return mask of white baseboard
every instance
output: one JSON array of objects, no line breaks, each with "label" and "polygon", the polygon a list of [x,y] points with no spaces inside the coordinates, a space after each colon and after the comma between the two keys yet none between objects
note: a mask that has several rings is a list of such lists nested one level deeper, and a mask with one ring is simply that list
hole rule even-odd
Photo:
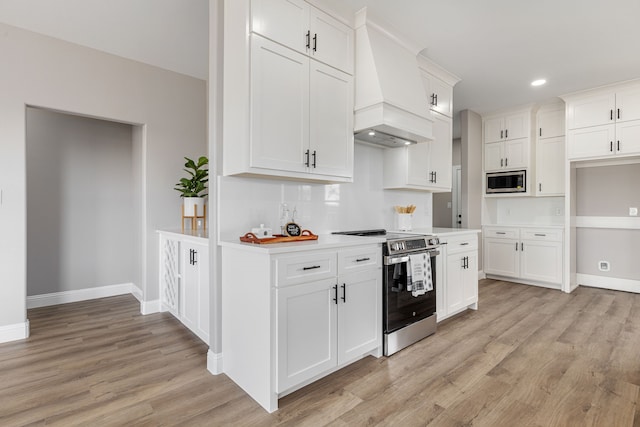
[{"label": "white baseboard", "polygon": [[479,270],[478,273],[478,280],[486,279],[486,276],[483,270]]},{"label": "white baseboard", "polygon": [[25,322],[21,323],[3,326],[0,326],[0,343],[2,343],[24,339],[28,338],[30,330],[29,327],[29,322],[27,319]]},{"label": "white baseboard", "polygon": [[223,357],[222,353],[214,353],[210,348],[207,353],[207,370],[214,375],[218,375],[223,373]]},{"label": "white baseboard", "polygon": [[161,302],[158,298],[158,300],[146,301],[140,301],[140,306],[141,314],[144,315],[156,313],[161,312]]},{"label": "white baseboard", "polygon": [[78,290],[67,291],[31,296],[27,296],[27,308],[35,308],[54,305],[88,300],[127,294],[132,293],[132,288],[135,287],[132,283],[126,283]]},{"label": "white baseboard", "polygon": [[617,278],[584,274],[577,273],[576,276],[577,284],[583,286],[601,288],[636,293],[640,293],[640,280],[623,279]]}]

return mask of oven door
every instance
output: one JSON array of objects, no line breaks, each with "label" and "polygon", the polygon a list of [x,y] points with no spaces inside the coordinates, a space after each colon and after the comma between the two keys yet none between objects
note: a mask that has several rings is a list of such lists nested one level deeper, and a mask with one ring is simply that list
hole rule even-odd
[{"label": "oven door", "polygon": [[384,292],[383,298],[384,312],[384,333],[390,333],[418,321],[433,315],[436,311],[436,257],[439,251],[430,251],[432,271],[433,290],[419,296],[413,296],[411,291],[407,290],[408,278],[407,270],[409,266],[408,255],[400,255],[392,257],[385,257],[385,263],[383,272]]}]

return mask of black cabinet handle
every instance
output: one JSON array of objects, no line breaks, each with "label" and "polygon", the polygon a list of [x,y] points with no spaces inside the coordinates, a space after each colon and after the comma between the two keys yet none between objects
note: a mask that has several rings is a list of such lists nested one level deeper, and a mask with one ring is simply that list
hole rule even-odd
[{"label": "black cabinet handle", "polygon": [[543,184],[539,183],[539,190],[541,193],[542,189],[542,185]]},{"label": "black cabinet handle", "polygon": [[523,242],[521,242],[521,251],[525,250],[524,249]]},{"label": "black cabinet handle", "polygon": [[341,285],[343,293],[341,300],[342,298],[342,301],[346,303],[346,284],[342,283],[344,284]]},{"label": "black cabinet handle", "polygon": [[192,265],[193,265],[193,249],[190,249],[189,256],[189,264]]},{"label": "black cabinet handle", "polygon": [[610,120],[613,120],[613,111],[611,108],[610,113]]},{"label": "black cabinet handle", "polygon": [[310,167],[309,166],[310,161],[309,163],[310,150],[306,150],[305,154],[306,158],[305,165],[306,167]]},{"label": "black cabinet handle", "polygon": [[505,158],[505,167],[508,167],[508,158]]},{"label": "black cabinet handle", "polygon": [[508,129],[506,129],[505,132],[505,139],[509,138],[508,137]]},{"label": "black cabinet handle", "polygon": [[465,266],[465,257],[463,257],[462,259],[461,257],[462,264],[461,268],[463,269],[467,268]]},{"label": "black cabinet handle", "polygon": [[334,292],[334,296],[333,300],[337,306],[338,302],[338,286],[337,284],[333,286]]},{"label": "black cabinet handle", "polygon": [[618,107],[617,112],[617,119],[620,119],[620,110]]},{"label": "black cabinet handle", "polygon": [[501,157],[501,167],[503,167],[503,160]]},{"label": "black cabinet handle", "polygon": [[465,246],[470,244],[468,242],[464,242],[459,244],[462,246]]},{"label": "black cabinet handle", "polygon": [[505,131],[501,130],[501,132],[500,136],[501,134],[500,138],[502,139],[504,136],[503,137],[504,132]]},{"label": "black cabinet handle", "polygon": [[539,136],[542,136],[542,128],[539,128]]},{"label": "black cabinet handle", "polygon": [[435,106],[439,105],[438,104],[438,96],[439,95],[435,94]]},{"label": "black cabinet handle", "polygon": [[434,181],[432,182],[437,183],[437,171],[435,171],[433,172],[434,176]]},{"label": "black cabinet handle", "polygon": [[613,152],[613,141],[610,141],[610,152]]},{"label": "black cabinet handle", "polygon": [[197,258],[197,251],[193,249],[190,249],[190,265],[196,265],[198,261]]},{"label": "black cabinet handle", "polygon": [[515,250],[518,251],[518,242],[516,242],[515,245]]},{"label": "black cabinet handle", "polygon": [[503,235],[507,234],[505,233],[507,232],[496,232],[496,234]]},{"label": "black cabinet handle", "polygon": [[368,257],[364,257],[366,258],[362,258],[356,259],[356,262],[361,262],[368,261],[371,259]]},{"label": "black cabinet handle", "polygon": [[620,151],[620,142],[618,139],[617,144],[617,151]]},{"label": "black cabinet handle", "polygon": [[542,233],[537,233],[533,234],[536,236],[543,237],[547,235],[543,233]]},{"label": "black cabinet handle", "polygon": [[430,104],[431,106],[435,106],[435,93],[432,93],[430,96]]},{"label": "black cabinet handle", "polygon": [[306,34],[306,48],[309,49],[310,47],[310,30],[308,30]]},{"label": "black cabinet handle", "polygon": [[314,33],[313,41],[314,43],[313,47],[313,51],[316,52],[317,50],[317,33]]},{"label": "black cabinet handle", "polygon": [[321,266],[319,265],[315,265],[313,266],[307,267],[303,267],[303,271],[305,271],[315,269],[321,268]]},{"label": "black cabinet handle", "polygon": [[317,158],[316,150],[314,150],[312,154],[313,159],[313,163],[312,164],[313,168],[316,168],[316,164]]}]

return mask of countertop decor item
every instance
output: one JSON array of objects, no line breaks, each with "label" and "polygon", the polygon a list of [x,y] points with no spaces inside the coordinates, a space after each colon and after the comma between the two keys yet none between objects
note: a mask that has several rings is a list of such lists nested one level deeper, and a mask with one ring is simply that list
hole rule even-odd
[{"label": "countertop decor item", "polygon": [[252,233],[247,233],[243,236],[240,237],[240,241],[247,243],[263,244],[280,243],[293,242],[298,241],[317,240],[318,236],[308,230],[302,230],[299,236],[294,236],[274,235],[270,238],[259,238]]},{"label": "countertop decor item", "polygon": [[191,219],[191,229],[195,230],[201,219],[203,228],[206,229],[206,207],[205,200],[209,173],[207,168],[204,167],[208,165],[208,158],[204,156],[200,156],[197,162],[187,157],[183,158],[186,160],[184,171],[188,173],[188,177],[181,178],[174,189],[180,192],[183,199],[182,210],[182,227],[183,231],[185,219]]}]

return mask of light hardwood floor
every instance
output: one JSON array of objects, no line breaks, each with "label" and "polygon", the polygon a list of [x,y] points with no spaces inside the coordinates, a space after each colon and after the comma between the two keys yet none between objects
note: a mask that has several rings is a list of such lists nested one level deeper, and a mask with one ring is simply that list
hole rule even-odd
[{"label": "light hardwood floor", "polygon": [[29,310],[32,334],[29,339],[0,345],[0,426],[37,425],[107,425],[262,426],[275,425],[316,426],[321,425],[344,426],[377,425],[410,426],[640,426],[640,295],[581,287],[571,294],[505,282],[486,280],[480,282],[480,310],[466,312],[439,325],[438,333],[388,358],[368,357],[280,400],[280,410],[269,415],[224,375],[212,376],[206,370],[206,346],[167,313],[140,316],[138,303],[131,295]]}]

